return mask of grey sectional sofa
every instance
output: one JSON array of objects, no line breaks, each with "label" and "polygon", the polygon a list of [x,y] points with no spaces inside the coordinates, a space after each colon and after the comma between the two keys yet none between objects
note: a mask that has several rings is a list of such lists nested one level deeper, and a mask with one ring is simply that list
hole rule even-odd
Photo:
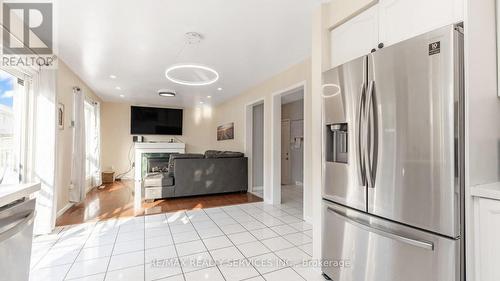
[{"label": "grey sectional sofa", "polygon": [[237,192],[246,192],[248,189],[248,160],[242,153],[236,152],[229,152],[209,150],[203,154],[176,154],[170,156],[168,172],[147,174],[143,181],[144,194],[146,200],[165,198],[179,197],[222,193]]}]

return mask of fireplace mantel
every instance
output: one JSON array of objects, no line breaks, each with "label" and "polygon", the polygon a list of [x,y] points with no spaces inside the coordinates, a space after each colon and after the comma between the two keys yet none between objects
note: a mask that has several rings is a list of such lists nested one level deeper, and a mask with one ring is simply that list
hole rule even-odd
[{"label": "fireplace mantel", "polygon": [[185,143],[154,142],[143,142],[141,143],[135,143],[135,181],[142,181],[142,177],[141,173],[142,169],[142,154],[147,153],[185,153]]},{"label": "fireplace mantel", "polygon": [[185,143],[155,142],[144,142],[140,143],[135,143],[135,172],[134,205],[136,209],[141,208],[143,195],[142,192],[142,154],[147,153],[185,153]]}]

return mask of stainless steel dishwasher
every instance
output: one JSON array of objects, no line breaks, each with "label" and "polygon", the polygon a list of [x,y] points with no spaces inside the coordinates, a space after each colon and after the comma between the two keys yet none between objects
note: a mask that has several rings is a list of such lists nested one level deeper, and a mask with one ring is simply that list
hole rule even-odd
[{"label": "stainless steel dishwasher", "polygon": [[13,202],[0,208],[0,255],[1,259],[0,266],[0,280],[13,280],[20,281],[29,280],[30,264],[33,230],[33,225],[35,214],[35,199],[28,199],[24,198]]}]

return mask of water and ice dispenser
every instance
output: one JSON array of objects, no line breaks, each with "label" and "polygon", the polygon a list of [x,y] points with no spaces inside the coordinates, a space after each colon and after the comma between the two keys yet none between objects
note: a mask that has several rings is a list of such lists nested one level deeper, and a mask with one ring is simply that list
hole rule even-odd
[{"label": "water and ice dispenser", "polygon": [[330,162],[343,163],[348,163],[348,155],[349,151],[348,142],[348,123],[337,123],[335,124],[330,124],[326,126],[326,161]]}]

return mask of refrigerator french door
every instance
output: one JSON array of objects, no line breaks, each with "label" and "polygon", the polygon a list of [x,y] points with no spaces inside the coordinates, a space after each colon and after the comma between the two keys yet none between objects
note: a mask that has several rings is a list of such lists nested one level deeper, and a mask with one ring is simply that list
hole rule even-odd
[{"label": "refrigerator french door", "polygon": [[461,235],[463,231],[463,117],[463,38],[459,27],[448,26],[377,51],[324,73],[323,110],[324,131],[323,194],[323,259],[337,261],[336,266],[323,266],[323,272],[336,281],[401,280],[461,280],[463,273],[461,262],[463,251]]}]

